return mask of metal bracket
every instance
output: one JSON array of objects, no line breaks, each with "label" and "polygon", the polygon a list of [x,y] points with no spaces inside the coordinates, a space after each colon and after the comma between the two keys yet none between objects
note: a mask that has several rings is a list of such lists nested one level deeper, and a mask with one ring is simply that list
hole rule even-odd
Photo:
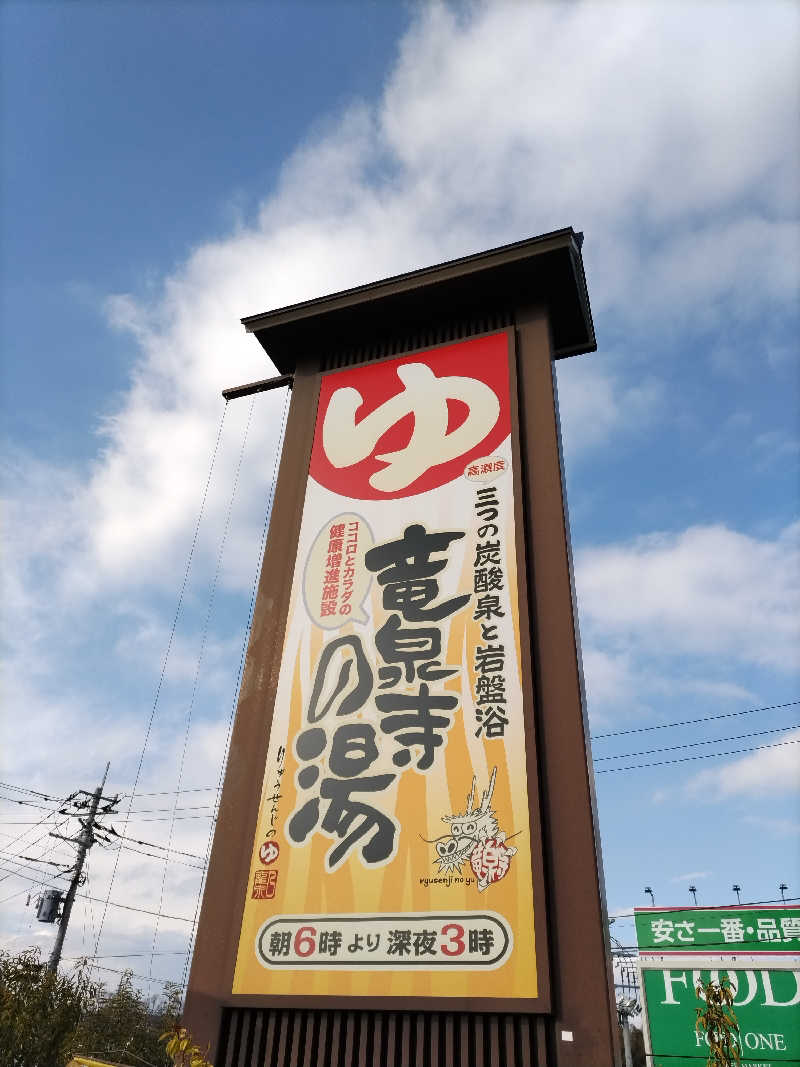
[{"label": "metal bracket", "polygon": [[282,387],[292,387],[294,378],[292,373],[241,385],[222,390],[222,395],[226,401]]}]

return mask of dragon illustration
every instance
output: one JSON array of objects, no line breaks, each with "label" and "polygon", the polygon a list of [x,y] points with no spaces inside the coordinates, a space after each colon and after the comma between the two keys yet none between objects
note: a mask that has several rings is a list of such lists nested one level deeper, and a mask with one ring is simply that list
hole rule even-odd
[{"label": "dragon illustration", "polygon": [[435,844],[440,875],[460,871],[465,862],[469,861],[480,891],[486,889],[490,883],[498,881],[507,873],[511,858],[518,850],[514,847],[506,845],[507,835],[500,829],[491,801],[495,786],[497,771],[495,766],[487,790],[483,792],[479,806],[475,807],[476,778],[474,776],[464,812],[443,816],[441,820],[449,825],[449,833],[428,843]]}]

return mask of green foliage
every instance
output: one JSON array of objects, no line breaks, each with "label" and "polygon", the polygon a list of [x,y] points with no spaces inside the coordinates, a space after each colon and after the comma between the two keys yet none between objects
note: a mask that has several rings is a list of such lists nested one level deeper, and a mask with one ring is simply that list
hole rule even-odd
[{"label": "green foliage", "polygon": [[213,1067],[207,1058],[208,1048],[204,1052],[193,1042],[192,1037],[188,1030],[176,1022],[171,1030],[161,1035],[159,1040],[165,1043],[165,1049],[174,1067]]},{"label": "green foliage", "polygon": [[63,1067],[75,1054],[91,1055],[141,1067],[170,1067],[173,1060],[159,1042],[159,1036],[164,1030],[176,1027],[180,1004],[180,993],[177,986],[168,987],[165,995],[152,1005],[134,987],[131,973],[124,974],[115,992],[109,993],[90,980],[87,961],[81,961],[72,972],[53,974],[41,963],[38,950],[28,950],[15,956],[0,951],[0,1067]]},{"label": "green foliage", "polygon": [[27,950],[15,956],[0,951],[0,1067],[53,1067],[66,1063],[68,1042],[85,1011],[96,997],[98,988],[90,981],[86,967],[78,967],[71,976],[51,973],[41,961],[38,950]]},{"label": "green foliage", "polygon": [[728,978],[724,976],[718,984],[710,980],[706,985],[699,981],[696,990],[697,998],[705,1001],[705,1007],[695,1008],[697,1018],[695,1028],[698,1033],[702,1033],[708,1042],[709,1052],[707,1067],[735,1067],[740,1064],[740,1054],[738,1044],[739,1028],[733,1008],[735,992]]},{"label": "green foliage", "polygon": [[120,980],[118,988],[114,993],[97,999],[84,1014],[68,1043],[70,1054],[95,1055],[99,1057],[140,1065],[148,1064],[152,1067],[168,1067],[170,1062],[159,1042],[159,1034],[177,1019],[180,1007],[180,992],[177,986],[169,986],[163,999],[155,1006],[149,1005],[140,992],[134,988],[131,973],[125,973]]}]

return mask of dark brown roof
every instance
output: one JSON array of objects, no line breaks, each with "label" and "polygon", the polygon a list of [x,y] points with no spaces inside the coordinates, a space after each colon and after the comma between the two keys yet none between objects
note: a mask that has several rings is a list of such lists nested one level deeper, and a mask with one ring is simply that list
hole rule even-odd
[{"label": "dark brown roof", "polygon": [[597,349],[581,257],[582,234],[568,228],[454,260],[242,319],[247,332],[253,332],[281,374],[292,373],[302,356],[384,340],[393,333],[419,330],[430,324],[513,310],[525,305],[545,303],[549,309],[556,359]]}]

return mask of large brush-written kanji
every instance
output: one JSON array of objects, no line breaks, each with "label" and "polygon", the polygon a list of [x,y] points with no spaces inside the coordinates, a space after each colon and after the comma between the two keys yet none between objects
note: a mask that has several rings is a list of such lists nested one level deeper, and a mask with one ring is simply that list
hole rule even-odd
[{"label": "large brush-written kanji", "polygon": [[255,839],[234,982],[234,993],[535,998],[538,990],[532,879],[532,853],[522,701],[508,333],[495,334],[323,375],[276,699]]}]

